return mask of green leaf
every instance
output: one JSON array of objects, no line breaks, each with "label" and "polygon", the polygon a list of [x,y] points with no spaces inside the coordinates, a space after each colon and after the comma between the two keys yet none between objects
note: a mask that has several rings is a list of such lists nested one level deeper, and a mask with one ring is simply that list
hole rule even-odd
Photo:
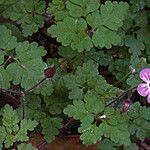
[{"label": "green leaf", "polygon": [[[129,68],[130,62],[128,61],[124,61],[125,59],[129,59],[127,58],[122,58],[124,59],[120,59],[112,60],[109,65],[109,68],[108,68],[111,73],[112,71],[112,74],[114,74],[116,79],[119,81],[121,81],[124,77],[123,83],[125,80],[125,75],[126,77],[128,73],[129,75]],[[127,57],[129,57],[128,55]]]},{"label": "green leaf", "polygon": [[73,75],[68,75],[64,76],[64,78],[65,86],[70,90],[69,94],[69,98],[71,99],[78,100],[78,99],[80,100],[84,98],[84,94],[89,90],[93,89],[100,97],[103,100],[101,101],[106,101],[107,98],[115,97],[121,90],[117,88],[112,86],[113,85],[108,84],[102,76],[98,75],[99,74],[97,68],[98,68],[97,64],[91,61],[87,61],[89,62],[84,63],[83,67],[78,67],[76,73]]},{"label": "green leaf", "polygon": [[24,39],[22,38],[24,38],[21,31],[20,30],[16,25],[9,23],[3,23],[3,25],[5,25],[10,31],[11,29],[12,35],[12,36],[16,37],[18,42],[22,42]]},{"label": "green leaf", "polygon": [[82,99],[84,95],[84,94],[83,90],[87,87],[84,87],[87,80],[88,78],[92,79],[89,77],[96,77],[98,75],[98,71],[97,68],[98,68],[97,64],[96,64],[91,61],[89,61],[82,66],[84,67],[78,67],[75,75],[68,75],[64,76],[64,78],[65,86],[70,90],[72,91],[69,94],[69,98],[72,99]]},{"label": "green leaf", "polygon": [[[3,138],[6,147],[9,148],[15,141],[15,136],[11,133],[14,133],[19,130],[19,125],[18,127],[19,119],[17,115],[16,111],[12,110],[14,109],[8,105],[5,105],[3,113],[3,120],[2,118],[3,126],[0,128],[3,129],[2,134],[3,132],[2,136],[4,139]],[[5,138],[4,136],[5,133]]]},{"label": "green leaf", "polygon": [[132,135],[136,135],[137,138],[143,141],[145,138],[149,136],[150,128],[149,122],[150,120],[150,116],[148,115],[150,112],[150,108],[146,108],[145,106],[141,106],[139,102],[137,102],[133,104],[130,108],[128,112],[128,116],[130,120],[129,125],[129,130]]},{"label": "green leaf", "polygon": [[114,46],[118,45],[118,42],[119,44],[121,40],[119,36],[120,35],[116,35],[118,34],[114,31],[108,30],[110,29],[103,27],[99,27],[101,28],[97,29],[92,38],[92,40],[95,46],[98,47],[98,46],[102,47],[106,47],[108,49],[112,47],[112,45],[116,45]]},{"label": "green leaf", "polygon": [[0,138],[1,136],[0,140],[0,144],[2,144],[3,143],[5,139],[7,134],[6,133],[5,128],[2,126],[0,126]]},{"label": "green leaf", "polygon": [[[79,100],[80,101],[74,100],[73,103],[73,105],[69,105],[64,109],[64,113],[68,115],[69,117],[73,117],[72,116],[76,119],[78,119],[82,120],[86,118],[87,118],[92,121],[91,122],[93,121],[93,116],[94,115],[90,116],[88,114],[88,111],[86,111],[85,104],[83,101]],[[86,116],[88,115],[88,117]]]},{"label": "green leaf", "polygon": [[23,143],[19,145],[18,144],[17,150],[36,150],[36,148],[31,145],[33,144],[27,143],[29,144]]},{"label": "green leaf", "polygon": [[141,54],[141,50],[144,50],[145,48],[145,47],[144,43],[132,36],[126,36],[125,43],[126,46],[131,48],[128,49],[130,50],[128,51],[134,55],[140,55]]},{"label": "green leaf", "polygon": [[95,63],[91,60],[83,64],[83,67],[78,66],[76,73],[77,75],[78,76],[82,78],[83,75],[83,78],[87,79],[93,77],[95,77],[99,74],[98,69],[98,64]]},{"label": "green leaf", "polygon": [[119,2],[112,2],[109,1],[105,2],[105,4],[101,6],[100,12],[101,16],[100,20],[102,21],[102,25],[103,25],[109,28],[109,29],[116,30],[123,25],[123,21],[124,21],[126,15],[129,8],[129,7],[128,3],[124,2],[122,2],[122,1],[118,3]]},{"label": "green leaf", "polygon": [[28,107],[34,110],[40,109],[41,107],[41,97],[39,95],[31,94],[26,97],[27,105]]},{"label": "green leaf", "polygon": [[[5,105],[3,112],[3,118],[2,120],[3,126],[0,127],[2,140],[1,142],[3,142],[4,141],[6,149],[7,148],[8,148],[13,145],[14,142],[19,141],[23,142],[28,140],[28,136],[27,135],[28,131],[33,131],[35,127],[36,127],[38,123],[36,121],[28,120],[25,119],[20,122],[19,118],[17,113],[15,109],[14,111],[13,108],[7,104],[8,105]],[[19,126],[19,121],[20,123],[20,125]]]},{"label": "green leaf", "polygon": [[27,120],[23,119],[25,120],[22,120],[20,125],[20,129],[16,136],[17,136],[17,140],[23,142],[28,140],[27,131],[33,131],[34,129],[38,124],[38,122],[37,121]]},{"label": "green leaf", "polygon": [[93,12],[99,8],[100,4],[99,0],[81,0],[80,2],[75,0],[69,0],[68,2],[67,0],[66,6],[69,11],[69,14],[73,17],[82,17],[82,16],[84,17],[88,14],[92,12]]},{"label": "green leaf", "polygon": [[46,117],[46,118],[41,120],[42,132],[43,135],[44,133],[44,137],[47,141],[48,142],[50,143],[51,142],[55,139],[55,136],[59,134],[59,129],[62,128],[63,124],[62,123],[62,119],[60,118],[52,118]]},{"label": "green leaf", "polygon": [[101,113],[104,109],[104,103],[100,101],[97,96],[93,94],[95,93],[90,93],[90,92],[85,95],[84,103],[82,100],[77,100],[79,101],[75,100],[73,101],[73,105],[69,105],[64,109],[64,113],[68,115],[70,117],[74,117],[76,119],[80,120],[82,122],[87,121],[85,122],[92,123],[94,121],[94,117],[99,113]]},{"label": "green leaf", "polygon": [[[0,37],[0,49],[5,51],[6,52],[7,52],[14,49],[16,47],[17,43],[17,38],[13,36],[12,37],[12,32],[3,25],[0,25],[0,34],[1,32]],[[0,53],[0,58],[4,59],[1,57],[4,56],[4,52],[2,55],[2,51],[0,51],[1,55]],[[3,61],[1,60],[0,60],[1,63]]]},{"label": "green leaf", "polygon": [[134,19],[136,26],[143,28],[146,26],[147,26],[148,21],[147,12],[145,11],[141,11],[139,12],[138,12],[134,18]]},{"label": "green leaf", "polygon": [[137,87],[137,85],[141,83],[141,80],[140,80],[138,75],[137,74],[135,75],[130,75],[126,82],[127,82],[128,85],[132,85],[132,87]]},{"label": "green leaf", "polygon": [[126,147],[124,147],[124,150],[139,150],[139,148],[135,143],[131,143],[130,146]]},{"label": "green leaf", "polygon": [[2,143],[1,145],[0,143],[0,149],[4,148],[3,147]]},{"label": "green leaf", "polygon": [[42,94],[44,96],[50,96],[53,92],[54,88],[53,90],[53,84],[51,78],[50,80],[46,80],[35,89],[34,88],[34,93],[37,94]]},{"label": "green leaf", "polygon": [[113,142],[108,139],[104,139],[102,142],[97,145],[97,149],[100,150],[116,150],[115,146],[114,148],[115,144]]},{"label": "green leaf", "polygon": [[44,73],[43,73],[46,66],[47,65],[43,62],[41,57],[45,55],[45,51],[44,51],[43,47],[39,47],[37,43],[33,42],[34,43],[28,44],[30,43],[26,41],[22,43],[18,43],[17,47],[16,48],[16,61],[8,66],[7,69],[8,71],[12,72],[13,78],[13,83],[16,84],[20,84],[21,82],[21,87],[25,89],[28,89],[32,87],[36,84],[41,80],[44,78]]},{"label": "green leaf", "polygon": [[49,97],[43,97],[44,102],[45,102],[50,114],[62,114],[63,110],[67,105],[67,104],[71,103],[65,98],[57,97],[54,95],[53,97],[53,95]]},{"label": "green leaf", "polygon": [[104,137],[112,139],[110,140],[121,145],[129,146],[131,142],[130,139],[130,134],[128,130],[127,119],[126,117],[121,115],[119,112],[120,111],[116,111],[112,108],[107,108],[104,113],[106,115],[106,119],[102,120],[102,122],[99,127],[104,136]]},{"label": "green leaf", "polygon": [[15,136],[7,134],[6,139],[4,142],[6,148],[8,148],[13,145],[13,144],[15,141]]},{"label": "green leaf", "polygon": [[12,110],[14,109],[8,105],[5,105],[4,110],[3,117],[3,121],[2,119],[3,123],[3,126],[5,126],[6,130],[11,133],[12,132],[16,130],[13,130],[18,128],[19,119],[16,111]]},{"label": "green leaf", "polygon": [[102,51],[92,51],[92,54],[91,52],[87,53],[87,56],[88,58],[93,60],[97,62],[98,63],[100,64],[98,65],[105,66],[109,66],[107,65],[111,64],[112,57],[108,55],[107,55]]},{"label": "green leaf", "polygon": [[5,52],[4,54],[4,52],[0,50],[0,65],[2,65],[4,61]]},{"label": "green leaf", "polygon": [[100,100],[97,96],[97,94],[96,96],[93,92],[89,92],[85,95],[84,100],[86,102],[85,106],[88,111],[94,114],[98,114],[102,112],[104,109],[104,103],[101,101]]},{"label": "green leaf", "polygon": [[[36,121],[40,122],[42,119],[47,117],[45,112],[41,111],[42,107],[41,109],[42,101],[42,100],[40,96],[41,95],[36,95],[32,93],[32,94],[27,95],[26,100],[26,119],[32,120],[36,120]],[[21,108],[19,108],[18,111],[19,113],[21,110]]]},{"label": "green leaf", "polygon": [[113,85],[108,84],[105,79],[101,76],[98,76],[94,78],[89,78],[87,81],[87,86],[88,84],[89,88],[92,88],[98,95],[102,101],[106,101],[108,98],[110,101],[110,98],[116,97],[117,94],[121,92],[122,92],[122,90],[113,86]]},{"label": "green leaf", "polygon": [[[62,121],[62,119],[58,117],[51,117],[46,113],[43,110],[42,112],[43,108],[46,109],[48,108],[44,107],[41,108],[41,105],[44,106],[43,103],[43,98],[48,104],[50,103],[46,101],[49,100],[48,97],[43,97],[42,99],[39,95],[35,95],[33,94],[27,97],[27,103],[26,118],[28,118],[28,120],[24,121],[23,124],[22,130],[20,131],[20,135],[18,135],[18,137],[27,138],[26,135],[24,133],[27,126],[29,130],[32,130],[33,128],[34,127],[30,125],[34,125],[37,123],[34,121],[35,122],[31,122],[31,119],[35,120],[39,122],[41,127],[41,131],[44,136],[44,137],[47,141],[48,142],[52,142],[55,138],[55,136],[59,134],[59,129],[63,126]],[[57,110],[53,110],[56,112],[57,112]],[[27,125],[29,124],[30,126]]]},{"label": "green leaf", "polygon": [[132,58],[131,56],[131,67],[135,69],[135,73],[130,75],[126,82],[127,82],[127,84],[132,86],[133,87],[137,87],[139,83],[140,85],[141,81],[141,80],[139,76],[140,71],[145,68],[149,68],[150,66],[150,64],[147,63],[146,59],[142,57],[141,60],[136,54],[134,57],[134,54]]},{"label": "green leaf", "polygon": [[19,1],[15,3],[9,7],[7,7],[3,13],[3,16],[7,17],[5,18],[10,18],[11,20],[16,21],[19,23],[21,23],[21,28],[22,26],[24,36],[28,36],[33,34],[31,33],[34,33],[38,31],[39,27],[42,27],[44,23],[44,16],[42,15],[44,12],[45,7],[45,3],[43,1],[39,0],[19,0]]},{"label": "green leaf", "polygon": [[[0,65],[2,65],[4,62],[4,56],[8,54],[6,53],[9,52],[9,51],[14,49],[15,48],[17,44],[17,40],[16,37],[12,36],[12,35],[11,31],[4,26],[5,25],[0,25],[0,33],[1,31],[0,40],[1,38],[0,43]],[[6,89],[10,87],[10,82],[12,79],[12,75],[11,71],[9,71],[5,70],[2,66],[0,66],[0,87],[5,88],[6,88]]]},{"label": "green leaf", "polygon": [[69,46],[67,47],[60,46],[58,51],[59,55],[60,55],[68,60],[71,60],[77,55],[79,54],[75,51],[71,50],[71,48]]},{"label": "green leaf", "polygon": [[93,12],[93,13],[88,15],[86,19],[87,19],[88,24],[95,30],[93,33],[92,40],[95,46],[106,47],[107,49],[112,47],[112,45],[117,45],[121,42],[121,38],[120,37],[117,33],[116,31],[122,26],[129,7],[127,3],[122,2],[118,3],[119,2],[112,2],[108,1],[104,3],[106,4],[102,4],[100,8],[100,12],[98,11]]},{"label": "green leaf", "polygon": [[15,3],[19,0],[10,0],[4,1],[6,0],[1,0],[0,3],[0,5],[10,5]]},{"label": "green leaf", "polygon": [[131,4],[132,4],[131,9],[133,12],[137,12],[142,9],[143,9],[145,5],[145,1],[147,0],[130,0]]},{"label": "green leaf", "polygon": [[102,137],[102,133],[101,129],[94,124],[89,124],[91,125],[87,124],[81,124],[81,127],[78,129],[79,133],[83,133],[82,134],[80,137],[80,138],[83,142],[83,144],[89,145],[97,143],[97,141],[100,141]]},{"label": "green leaf", "polygon": [[44,118],[46,117],[46,113],[42,112],[41,109],[32,109],[27,107],[26,112],[27,110],[26,115],[27,120],[28,119],[32,119],[35,120],[39,122]]},{"label": "green leaf", "polygon": [[12,72],[8,70],[6,70],[2,67],[0,67],[0,88],[8,89],[10,86],[10,82],[12,79]]},{"label": "green leaf", "polygon": [[54,15],[55,19],[55,20],[59,21],[57,20],[62,20],[68,15],[68,11],[66,9],[65,0],[52,0],[51,4],[50,2],[47,9],[47,12]]},{"label": "green leaf", "polygon": [[69,17],[64,17],[66,18],[62,21],[57,22],[57,24],[56,25],[52,25],[48,30],[48,33],[51,34],[52,37],[55,38],[57,37],[57,41],[62,43],[64,47],[65,46],[71,46],[72,49],[77,51],[80,52],[84,51],[85,48],[88,52],[93,46],[92,42],[89,36],[86,31],[87,25],[86,21],[85,20],[80,18],[81,19],[76,19]]}]

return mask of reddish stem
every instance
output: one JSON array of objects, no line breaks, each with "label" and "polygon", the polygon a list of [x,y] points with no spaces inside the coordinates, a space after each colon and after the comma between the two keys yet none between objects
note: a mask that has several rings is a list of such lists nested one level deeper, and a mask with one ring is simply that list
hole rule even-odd
[{"label": "reddish stem", "polygon": [[71,118],[64,126],[61,130],[61,132],[62,134],[64,130],[68,128],[67,127],[75,121],[74,118]]},{"label": "reddish stem", "polygon": [[82,67],[85,61],[86,54],[86,50],[84,48],[84,51],[82,53]]},{"label": "reddish stem", "polygon": [[47,78],[44,78],[32,87],[31,88],[26,90],[24,93],[25,94],[27,94],[31,92],[37,87],[43,83],[46,79]]}]

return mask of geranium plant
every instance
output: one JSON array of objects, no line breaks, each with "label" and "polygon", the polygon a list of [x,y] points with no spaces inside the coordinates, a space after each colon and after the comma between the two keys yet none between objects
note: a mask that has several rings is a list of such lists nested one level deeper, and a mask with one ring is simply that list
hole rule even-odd
[{"label": "geranium plant", "polygon": [[32,150],[37,149],[30,142],[30,135],[34,132],[42,133],[47,143],[51,143],[58,136],[69,136],[75,134],[80,135],[80,139],[83,145],[96,145],[97,149],[104,150],[126,150],[143,148],[147,144],[150,138],[150,56],[150,4],[149,0],[111,0],[45,0],[0,0],[0,89],[0,150],[6,148],[21,150],[25,149]]}]

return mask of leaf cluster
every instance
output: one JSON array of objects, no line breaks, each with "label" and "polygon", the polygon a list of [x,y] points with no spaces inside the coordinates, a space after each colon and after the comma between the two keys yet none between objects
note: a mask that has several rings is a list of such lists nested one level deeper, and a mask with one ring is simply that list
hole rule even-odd
[{"label": "leaf cluster", "polygon": [[120,2],[120,3],[108,1],[100,6],[100,4],[98,0],[91,1],[83,0],[79,2],[75,0],[68,0],[66,3],[66,8],[68,11],[68,16],[61,20],[57,20],[56,25],[52,25],[48,30],[52,37],[56,37],[58,42],[60,42],[65,46],[71,46],[71,48],[80,52],[84,51],[85,48],[88,52],[94,46],[104,48],[102,47],[111,48],[113,44],[114,45],[118,45],[120,43],[121,39],[119,35],[117,33],[118,29],[122,26],[129,7],[127,3]]},{"label": "leaf cluster", "polygon": [[[134,0],[122,1],[76,0],[52,0],[45,3],[44,0],[0,0],[0,13],[5,21],[0,26],[0,93],[9,95],[20,100],[22,99],[21,91],[25,92],[25,119],[21,120],[19,115],[22,108],[20,106],[15,110],[7,104],[3,109],[0,121],[0,150],[4,144],[7,148],[13,145],[18,140],[21,144],[16,148],[19,150],[23,149],[34,150],[35,148],[30,144],[23,143],[28,140],[28,131],[33,131],[38,124],[38,127],[36,131],[40,131],[48,142],[52,142],[59,133],[59,130],[63,127],[63,123],[67,117],[72,117],[81,123],[77,130],[84,145],[90,145],[101,141],[100,150],[107,149],[113,150],[124,149],[124,150],[137,149],[137,141],[142,141],[150,135],[149,116],[150,111],[147,107],[140,104],[141,101],[131,104],[127,112],[120,111],[120,103],[115,100],[120,99],[124,102],[124,98],[130,98],[130,92],[126,92],[125,96],[120,98],[116,97],[126,89],[130,87],[137,87],[141,80],[138,75],[142,69],[150,67],[150,44],[149,9],[150,5],[149,0]],[[45,79],[44,70],[53,65],[56,67],[56,73],[52,79]],[[48,47],[52,44],[57,47],[57,56],[50,59]],[[39,41],[42,34],[47,38],[39,42],[34,42],[36,37]],[[45,43],[48,40],[53,41],[55,37],[58,43]],[[17,90],[18,95],[10,92],[13,88]],[[42,47],[43,43],[45,44],[46,50]],[[45,61],[45,55],[49,58]]]},{"label": "leaf cluster", "polygon": [[[33,119],[40,123],[41,130],[40,128],[39,128],[41,132],[44,136],[44,137],[47,141],[48,142],[52,142],[55,138],[55,136],[59,134],[59,129],[62,128],[62,120],[59,115],[60,114],[62,114],[62,111],[65,106],[63,107],[56,103],[52,103],[52,97],[41,97],[38,95],[32,94],[28,96],[27,100],[27,104],[26,108],[27,108],[26,118]],[[43,102],[44,100],[44,104]]]},{"label": "leaf cluster", "polygon": [[145,106],[143,107],[139,105],[141,104],[137,102],[133,104],[130,108],[128,113],[129,121],[130,121],[129,126],[129,130],[131,134],[131,135],[135,135],[136,137],[137,138],[143,141],[146,137],[149,137],[150,126],[149,124],[150,118],[149,114],[150,112],[150,108],[146,108]]},{"label": "leaf cluster", "polygon": [[[28,36],[33,34],[33,33],[37,32],[39,28],[43,26],[44,22],[44,16],[41,14],[44,14],[45,10],[45,5],[44,1],[38,0],[17,0],[17,1],[13,3],[7,7],[1,12],[1,15],[7,18],[9,18],[13,21],[17,21],[19,25],[20,23],[21,25],[22,31],[24,36]],[[5,0],[2,4],[6,4]]]},{"label": "leaf cluster", "polygon": [[17,141],[24,142],[28,141],[28,131],[33,131],[34,129],[38,124],[38,122],[34,120],[26,119],[20,121],[17,113],[13,108],[8,105],[5,105],[3,112],[2,126],[0,126],[0,138],[1,136],[0,142],[1,144],[4,143],[6,148],[8,148],[13,145],[13,143]]}]

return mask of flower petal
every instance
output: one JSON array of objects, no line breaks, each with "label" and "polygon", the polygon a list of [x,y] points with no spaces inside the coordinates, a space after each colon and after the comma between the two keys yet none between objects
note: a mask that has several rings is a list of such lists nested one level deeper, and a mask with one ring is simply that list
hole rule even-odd
[{"label": "flower petal", "polygon": [[150,93],[147,98],[148,103],[150,104]]},{"label": "flower petal", "polygon": [[150,93],[148,84],[144,83],[142,83],[138,85],[137,90],[140,95],[144,97],[148,95]]},{"label": "flower petal", "polygon": [[150,68],[145,68],[147,69],[143,69],[140,73],[140,77],[143,81],[148,82],[150,82]]}]

